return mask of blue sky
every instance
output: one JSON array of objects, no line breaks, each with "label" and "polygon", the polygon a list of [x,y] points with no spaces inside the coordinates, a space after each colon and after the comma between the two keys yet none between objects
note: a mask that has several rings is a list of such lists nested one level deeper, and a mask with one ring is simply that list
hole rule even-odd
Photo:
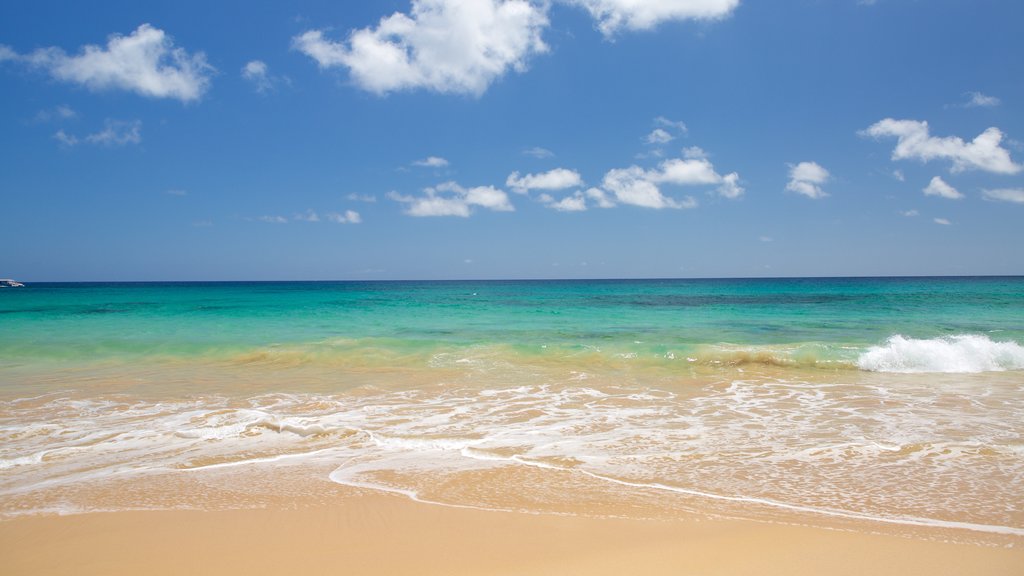
[{"label": "blue sky", "polygon": [[272,3],[6,2],[0,7],[0,276],[28,280],[164,280],[542,278],[1024,274],[1024,3],[1012,1],[816,0],[635,0],[405,0],[357,3],[315,2]]}]

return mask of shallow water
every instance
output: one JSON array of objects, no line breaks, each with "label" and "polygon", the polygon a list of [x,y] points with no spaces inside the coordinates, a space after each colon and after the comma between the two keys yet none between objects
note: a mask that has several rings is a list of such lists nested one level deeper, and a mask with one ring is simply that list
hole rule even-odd
[{"label": "shallow water", "polygon": [[847,521],[870,525],[895,525],[1015,539],[1024,535],[1024,282],[1022,278],[948,279],[412,283],[325,283],[42,285],[0,294],[0,515],[115,509],[214,505],[178,496],[174,483],[203,481],[233,492],[232,505],[244,506],[275,486],[274,475],[288,468],[291,490],[316,493],[328,482],[396,493],[439,504],[550,513],[581,513],[665,517],[693,511],[754,518],[797,513],[807,522]]}]

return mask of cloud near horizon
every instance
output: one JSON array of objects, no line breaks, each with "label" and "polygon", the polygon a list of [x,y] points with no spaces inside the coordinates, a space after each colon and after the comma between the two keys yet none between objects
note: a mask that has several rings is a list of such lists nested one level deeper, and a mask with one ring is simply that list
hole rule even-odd
[{"label": "cloud near horizon", "polygon": [[581,176],[577,171],[564,168],[556,168],[547,172],[522,176],[517,172],[511,173],[506,180],[506,185],[516,193],[525,194],[534,189],[547,190],[560,190],[568,188],[581,186],[583,182]]},{"label": "cloud near horizon", "polygon": [[0,45],[0,60],[11,60],[23,62],[46,71],[57,80],[81,85],[93,90],[123,89],[148,97],[177,99],[186,103],[199,100],[210,86],[210,77],[216,71],[207,61],[203,51],[190,54],[183,49],[174,46],[173,39],[162,30],[144,23],[129,35],[114,34],[109,37],[106,47],[86,44],[79,55],[69,55],[58,47],[41,48],[21,56],[8,47]]},{"label": "cloud near horizon", "polygon": [[877,139],[885,137],[897,137],[897,143],[891,157],[892,161],[910,159],[915,159],[925,163],[934,160],[949,160],[951,164],[950,172],[957,173],[973,169],[1000,174],[1015,174],[1021,171],[1024,167],[1013,162],[1007,149],[1000,146],[1004,134],[996,127],[988,128],[969,143],[958,137],[931,137],[928,123],[924,121],[908,120],[898,120],[887,118],[874,124],[859,134]]},{"label": "cloud near horizon", "polygon": [[425,189],[423,196],[402,195],[394,191],[387,194],[390,199],[408,205],[404,213],[416,217],[447,216],[470,217],[475,206],[493,211],[510,212],[515,210],[505,192],[492,186],[480,186],[466,189],[452,180]]}]

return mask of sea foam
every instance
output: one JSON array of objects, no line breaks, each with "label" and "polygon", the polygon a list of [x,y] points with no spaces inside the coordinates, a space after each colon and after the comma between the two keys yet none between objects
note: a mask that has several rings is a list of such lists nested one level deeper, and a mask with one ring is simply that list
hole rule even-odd
[{"label": "sea foam", "polygon": [[1024,369],[1024,347],[1013,341],[996,342],[983,335],[960,335],[928,339],[915,339],[895,334],[887,339],[884,345],[871,347],[858,358],[857,366],[864,370],[880,372],[911,373],[973,373]]}]

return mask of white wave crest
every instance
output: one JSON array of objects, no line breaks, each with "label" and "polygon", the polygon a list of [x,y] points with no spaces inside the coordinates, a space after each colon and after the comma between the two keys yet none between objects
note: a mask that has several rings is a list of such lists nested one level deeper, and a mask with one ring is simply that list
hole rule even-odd
[{"label": "white wave crest", "polygon": [[864,370],[882,372],[911,373],[973,373],[993,371],[1024,370],[1024,347],[1013,341],[996,342],[983,335],[960,335],[929,339],[916,339],[894,334],[883,345],[872,347],[858,357],[857,366]]}]

